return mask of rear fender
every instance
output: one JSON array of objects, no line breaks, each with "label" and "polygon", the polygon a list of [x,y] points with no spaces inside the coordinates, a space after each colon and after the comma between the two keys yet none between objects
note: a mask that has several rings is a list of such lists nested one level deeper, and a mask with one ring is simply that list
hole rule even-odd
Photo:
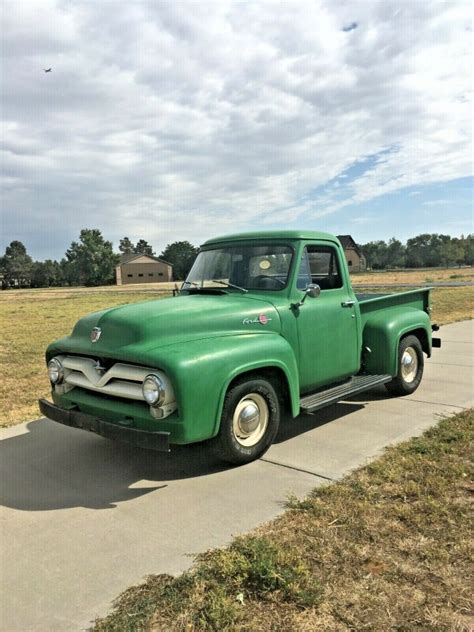
[{"label": "rear fender", "polygon": [[395,376],[398,371],[398,348],[401,338],[412,333],[419,338],[424,351],[429,357],[431,353],[431,325],[429,315],[419,309],[406,307],[401,307],[373,313],[367,320],[363,332],[363,348],[370,348],[364,354],[364,369],[371,374],[388,374]]}]

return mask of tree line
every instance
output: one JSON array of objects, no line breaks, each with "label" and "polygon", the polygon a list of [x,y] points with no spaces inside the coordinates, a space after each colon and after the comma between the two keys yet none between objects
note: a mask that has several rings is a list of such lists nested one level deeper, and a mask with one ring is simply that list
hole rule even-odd
[{"label": "tree line", "polygon": [[474,235],[462,236],[458,238],[440,234],[421,234],[410,239],[404,244],[395,238],[391,238],[388,242],[381,240],[358,245],[365,257],[368,269],[405,268],[436,267],[445,267],[466,265],[470,266],[474,265]]},{"label": "tree line", "polygon": [[[0,259],[0,278],[2,289],[17,287],[96,286],[115,283],[115,268],[120,260],[120,255],[143,254],[155,256],[154,248],[143,238],[134,243],[126,236],[119,241],[118,254],[114,251],[112,242],[105,239],[99,229],[82,229],[78,241],[73,241],[61,260],[34,261],[21,241],[12,241],[6,248],[5,253]],[[462,236],[458,238],[440,234],[422,234],[407,240],[406,245],[394,238],[386,242],[381,240],[358,245],[365,256],[368,269],[407,268],[474,265],[474,235]],[[176,241],[166,246],[159,258],[173,265],[173,279],[182,280],[187,276],[199,249],[187,241]]]},{"label": "tree line", "polygon": [[[127,236],[120,240],[118,254],[114,251],[112,242],[105,239],[99,229],[82,229],[78,241],[73,241],[61,260],[34,261],[21,241],[14,240],[7,246],[4,254],[0,259],[0,280],[2,289],[27,287],[94,286],[106,285],[115,283],[115,267],[119,264],[121,255],[134,254],[144,254],[155,256],[153,248],[146,240],[141,239],[134,244]],[[158,257],[173,265],[173,278],[182,281],[188,273],[199,250],[187,241],[179,241],[167,245]]]}]

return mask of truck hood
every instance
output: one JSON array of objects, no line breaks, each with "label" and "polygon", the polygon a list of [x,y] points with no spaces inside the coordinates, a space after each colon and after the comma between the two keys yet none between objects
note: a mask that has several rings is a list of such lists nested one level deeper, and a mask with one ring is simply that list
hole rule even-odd
[{"label": "truck hood", "polygon": [[[91,314],[79,320],[70,336],[54,344],[56,348],[87,354],[112,356],[121,348],[132,345],[135,349],[139,346],[148,351],[154,348],[201,339],[227,335],[280,333],[281,325],[278,312],[272,304],[258,297],[231,293],[215,295],[208,294],[198,295],[189,295],[130,304]],[[91,333],[94,326],[100,328],[100,337],[94,344],[91,340]]]}]

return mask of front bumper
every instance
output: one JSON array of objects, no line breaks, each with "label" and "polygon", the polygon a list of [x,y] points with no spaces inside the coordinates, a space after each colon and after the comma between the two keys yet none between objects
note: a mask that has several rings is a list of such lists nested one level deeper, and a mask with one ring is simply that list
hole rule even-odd
[{"label": "front bumper", "polygon": [[104,421],[97,417],[85,414],[77,410],[68,410],[59,407],[43,399],[39,399],[39,406],[41,413],[46,417],[61,424],[80,429],[89,430],[106,438],[121,441],[139,447],[159,451],[169,452],[169,441],[170,433],[154,431],[154,432],[121,426],[121,425]]}]

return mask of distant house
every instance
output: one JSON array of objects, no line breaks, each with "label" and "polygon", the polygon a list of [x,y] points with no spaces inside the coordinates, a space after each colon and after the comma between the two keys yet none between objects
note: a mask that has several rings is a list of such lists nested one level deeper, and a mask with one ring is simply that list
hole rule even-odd
[{"label": "distant house", "polygon": [[119,265],[115,267],[116,273],[116,281],[117,285],[141,283],[146,283],[167,282],[172,281],[173,272],[173,268],[172,264],[153,256],[144,254],[127,254],[121,255]]},{"label": "distant house", "polygon": [[360,272],[366,270],[366,260],[361,250],[350,235],[339,235],[338,238],[342,245],[350,272]]}]

